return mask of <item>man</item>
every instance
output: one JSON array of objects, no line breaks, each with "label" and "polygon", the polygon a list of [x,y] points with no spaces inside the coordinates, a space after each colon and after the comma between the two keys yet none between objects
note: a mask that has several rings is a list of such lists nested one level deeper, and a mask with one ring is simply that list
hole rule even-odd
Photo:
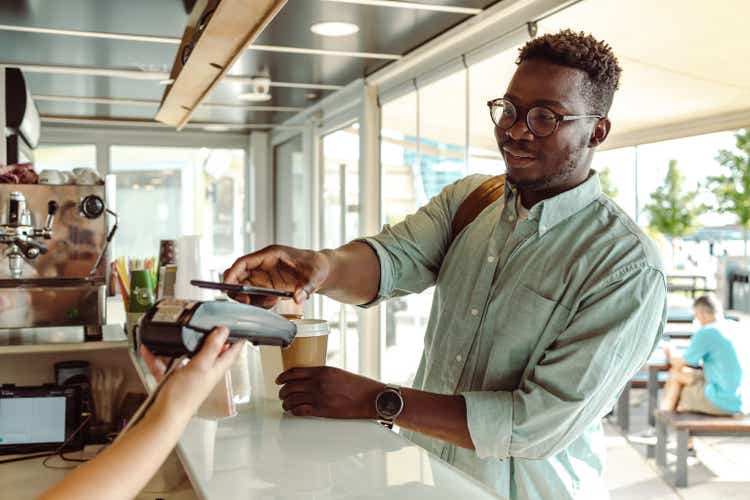
[{"label": "man", "polygon": [[[670,356],[671,367],[665,389],[661,409],[670,411],[675,409],[680,412],[697,412],[712,415],[730,415],[750,412],[750,399],[743,391],[743,385],[746,392],[750,381],[746,374],[746,369],[748,362],[748,344],[743,335],[724,320],[722,306],[715,295],[705,295],[694,300],[694,314],[701,327],[692,337],[687,351],[680,357]],[[702,363],[703,367],[702,371],[691,368]]]},{"label": "man", "polygon": [[[333,368],[292,369],[279,377],[284,408],[297,415],[394,420],[408,438],[487,484],[506,498],[607,498],[607,490],[602,480],[604,444],[600,421],[624,385],[645,362],[661,333],[666,311],[666,283],[654,246],[636,225],[601,192],[598,177],[590,168],[594,150],[606,139],[611,125],[607,116],[621,71],[609,46],[586,35],[566,31],[534,39],[521,49],[516,72],[503,98],[489,102],[497,141],[508,168],[504,195],[481,212],[451,241],[451,225],[461,204],[488,177],[470,176],[450,185],[416,213],[378,235],[319,252],[274,246],[239,259],[225,275],[226,280],[292,290],[299,302],[318,292],[345,303],[371,305],[381,300],[436,286],[423,356],[412,388],[388,389],[382,383]],[[253,298],[255,305],[270,306],[269,298]]]}]

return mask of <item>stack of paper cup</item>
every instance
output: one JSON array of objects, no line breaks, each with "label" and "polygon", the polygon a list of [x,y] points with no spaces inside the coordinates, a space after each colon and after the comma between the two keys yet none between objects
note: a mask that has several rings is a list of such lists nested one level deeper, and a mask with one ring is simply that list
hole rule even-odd
[{"label": "stack of paper cup", "polygon": [[190,284],[190,280],[197,280],[206,279],[207,273],[203,272],[201,237],[196,235],[181,236],[177,242],[177,272],[175,288],[175,298],[200,301],[213,299],[214,295],[210,290],[201,289]]},{"label": "stack of paper cup", "polygon": [[251,377],[249,365],[249,356],[250,352],[247,342],[243,342],[242,352],[235,362],[232,366],[230,372],[232,384],[232,390],[235,404],[240,404],[249,403],[251,398]]}]

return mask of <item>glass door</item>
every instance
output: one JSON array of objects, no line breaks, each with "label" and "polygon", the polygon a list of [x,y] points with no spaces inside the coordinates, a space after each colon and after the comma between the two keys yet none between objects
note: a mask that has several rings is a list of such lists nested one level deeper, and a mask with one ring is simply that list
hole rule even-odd
[{"label": "glass door", "polygon": [[[359,236],[359,215],[360,211],[359,180],[359,123],[353,123],[322,137],[321,142],[322,189],[321,210],[321,247],[326,248],[335,248]],[[359,368],[359,337],[360,313],[355,307],[341,304],[324,296],[320,302],[320,317],[329,321],[331,331],[329,339],[328,364],[356,372]]]},{"label": "glass door", "polygon": [[301,134],[280,144],[274,148],[274,185],[275,241],[279,244],[303,248],[308,248],[310,244],[310,233],[311,221],[310,214],[311,184],[308,171],[305,167],[302,136]]}]

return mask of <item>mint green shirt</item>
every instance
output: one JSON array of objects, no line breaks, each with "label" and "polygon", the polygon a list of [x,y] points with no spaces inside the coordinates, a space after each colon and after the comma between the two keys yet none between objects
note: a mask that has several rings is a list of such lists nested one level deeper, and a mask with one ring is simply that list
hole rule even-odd
[{"label": "mint green shirt", "polygon": [[393,227],[386,225],[378,236],[362,239],[376,251],[382,269],[378,300],[419,292],[435,284],[434,300],[424,342],[424,351],[413,387],[434,393],[461,394],[466,400],[468,425],[475,452],[412,432],[404,432],[410,439],[490,486],[500,496],[513,499],[605,499],[609,497],[602,476],[606,452],[600,419],[608,412],[627,381],[642,367],[661,336],[666,316],[666,283],[655,246],[615,203],[602,194],[596,173],[580,186],[533,206],[526,219],[517,220],[515,187],[506,184],[506,194],[481,213],[449,246],[451,221],[460,204],[488,176],[472,175],[450,185],[415,213]]}]

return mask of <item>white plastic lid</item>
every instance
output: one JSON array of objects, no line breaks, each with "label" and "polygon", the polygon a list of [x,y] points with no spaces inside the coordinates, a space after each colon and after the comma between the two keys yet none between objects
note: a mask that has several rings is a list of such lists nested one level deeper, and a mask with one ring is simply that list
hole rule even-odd
[{"label": "white plastic lid", "polygon": [[297,327],[296,337],[311,337],[327,335],[329,334],[329,326],[327,321],[316,319],[294,319],[296,320],[291,320]]}]

